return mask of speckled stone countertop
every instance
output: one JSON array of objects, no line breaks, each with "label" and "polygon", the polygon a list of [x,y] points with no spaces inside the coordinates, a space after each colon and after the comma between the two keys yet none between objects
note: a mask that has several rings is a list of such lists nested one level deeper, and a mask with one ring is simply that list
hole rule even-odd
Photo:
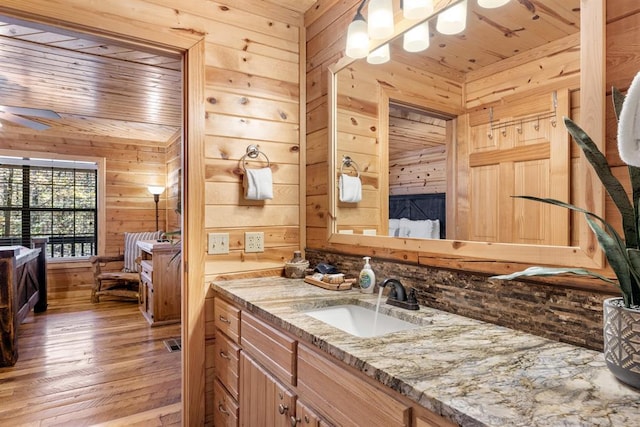
[{"label": "speckled stone countertop", "polygon": [[600,353],[422,306],[418,312],[395,308],[383,303],[380,311],[420,324],[419,328],[372,338],[358,338],[304,314],[303,310],[346,303],[375,307],[378,295],[366,295],[356,291],[329,291],[304,283],[301,279],[265,278],[213,282],[212,286],[215,291],[249,311],[298,337],[300,341],[315,346],[350,365],[430,410],[465,426],[635,426],[640,424],[640,393],[618,382],[609,372]]}]

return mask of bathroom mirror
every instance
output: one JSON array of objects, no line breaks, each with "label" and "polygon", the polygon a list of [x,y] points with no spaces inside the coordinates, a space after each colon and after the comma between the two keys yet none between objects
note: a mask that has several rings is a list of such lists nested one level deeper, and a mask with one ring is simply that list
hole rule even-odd
[{"label": "bathroom mirror", "polygon": [[[409,53],[402,50],[402,34],[391,41],[391,62],[379,65],[343,59],[330,69],[330,206],[329,243],[423,252],[433,255],[489,258],[495,260],[598,268],[603,265],[602,257],[582,218],[561,211],[550,213],[548,207],[510,199],[512,194],[535,194],[567,200],[601,213],[605,209],[600,185],[579,185],[593,181],[586,162],[576,156],[571,160],[570,142],[561,118],[570,115],[598,141],[604,141],[604,116],[604,0],[518,2],[513,0],[499,9],[481,9],[474,0],[468,0],[467,30],[460,34],[445,36],[435,31],[435,17],[430,20],[431,45],[426,52]],[[411,185],[431,188],[430,193],[444,193],[447,207],[441,221],[446,222],[441,234],[448,239],[415,239],[409,234],[389,237],[389,195],[394,193],[389,171],[398,176],[398,160],[389,161],[395,151],[432,166],[415,179],[396,186],[396,192],[409,194]],[[353,160],[362,177],[362,200],[356,204],[339,201],[338,178],[346,156]],[[417,133],[417,125],[430,146],[414,155],[408,150]],[[491,158],[491,150],[504,143],[513,145],[497,154],[503,160]],[[505,228],[520,229],[520,236],[499,238]],[[516,178],[497,195],[490,191],[505,182],[505,177]],[[531,26],[544,21],[544,31],[528,31]],[[402,149],[391,145],[397,136],[404,137]],[[505,198],[511,201],[509,208],[494,204]],[[496,231],[486,237],[472,230]],[[345,172],[356,174],[353,165]],[[438,155],[438,167],[432,167]]]}]

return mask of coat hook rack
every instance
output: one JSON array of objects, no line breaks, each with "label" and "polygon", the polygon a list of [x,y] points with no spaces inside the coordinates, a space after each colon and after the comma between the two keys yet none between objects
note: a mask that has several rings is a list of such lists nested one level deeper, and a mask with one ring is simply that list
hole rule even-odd
[{"label": "coat hook rack", "polygon": [[558,103],[557,92],[553,90],[552,95],[553,111],[545,113],[534,115],[524,118],[494,123],[493,111],[493,107],[489,107],[489,127],[488,138],[493,139],[493,130],[499,130],[502,135],[506,137],[508,127],[515,126],[518,133],[522,135],[524,123],[534,123],[534,129],[539,132],[540,126],[540,120],[550,119],[550,123],[552,127],[557,127],[557,107]]}]

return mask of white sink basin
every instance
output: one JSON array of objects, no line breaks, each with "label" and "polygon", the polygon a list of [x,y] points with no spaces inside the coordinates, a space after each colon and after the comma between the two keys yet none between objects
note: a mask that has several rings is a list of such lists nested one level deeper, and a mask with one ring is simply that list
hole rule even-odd
[{"label": "white sink basin", "polygon": [[332,326],[357,337],[368,338],[381,336],[389,333],[413,329],[420,326],[382,313],[377,313],[377,320],[375,311],[358,305],[349,304],[347,305],[339,305],[310,310],[303,312],[306,314]]}]

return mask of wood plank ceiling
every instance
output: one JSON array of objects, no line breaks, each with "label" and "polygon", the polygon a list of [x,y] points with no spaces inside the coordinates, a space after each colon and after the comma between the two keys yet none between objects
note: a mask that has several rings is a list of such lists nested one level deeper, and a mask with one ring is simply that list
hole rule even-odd
[{"label": "wood plank ceiling", "polygon": [[[54,110],[62,117],[58,120],[35,119],[52,127],[42,132],[58,136],[69,135],[105,136],[155,142],[166,145],[180,135],[181,123],[182,96],[181,59],[179,55],[174,56],[136,49],[122,45],[108,44],[101,40],[57,29],[11,20],[0,16],[0,105]],[[31,129],[2,120],[2,125],[13,133],[34,133]]]}]

